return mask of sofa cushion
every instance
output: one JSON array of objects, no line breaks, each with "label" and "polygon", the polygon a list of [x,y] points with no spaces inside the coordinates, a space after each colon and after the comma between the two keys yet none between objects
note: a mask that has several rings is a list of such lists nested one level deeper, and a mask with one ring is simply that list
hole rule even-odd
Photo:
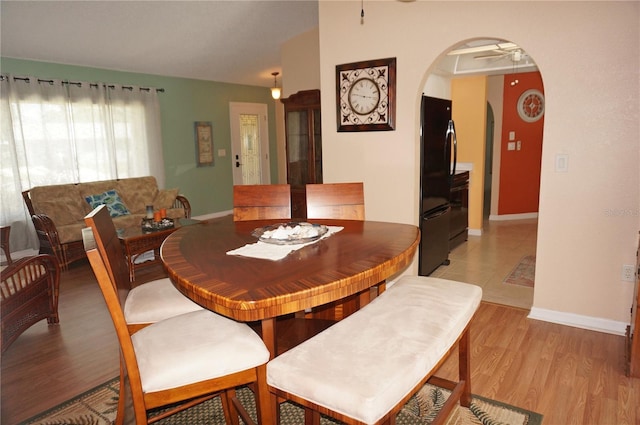
[{"label": "sofa cushion", "polygon": [[[57,216],[68,224],[83,221],[84,216],[92,210],[80,194],[79,185],[75,184],[61,184],[63,185],[41,186],[32,188],[29,192],[35,214],[45,214],[51,217],[53,215]],[[60,212],[55,213],[52,209],[60,209]],[[57,224],[56,219],[52,218],[53,222]],[[64,203],[64,207],[59,205]]]},{"label": "sofa cushion", "polygon": [[116,217],[130,214],[129,211],[116,190],[109,190],[102,193],[86,196],[84,197],[91,207],[93,209],[103,204],[107,206],[109,213],[111,217]]},{"label": "sofa cushion", "polygon": [[153,205],[155,210],[164,209],[169,209],[173,207],[173,204],[178,194],[179,189],[175,188],[176,189],[167,189],[159,190],[158,193],[153,201]]},{"label": "sofa cushion", "polygon": [[62,226],[79,222],[78,218],[86,215],[85,209],[82,204],[78,202],[78,197],[61,196],[47,200],[40,200],[38,203],[37,213],[45,213],[49,216],[56,226]]},{"label": "sofa cushion", "polygon": [[115,187],[121,195],[125,203],[132,213],[146,214],[146,205],[151,205],[158,192],[158,186],[155,177],[151,176],[146,176],[146,177],[119,179]]}]

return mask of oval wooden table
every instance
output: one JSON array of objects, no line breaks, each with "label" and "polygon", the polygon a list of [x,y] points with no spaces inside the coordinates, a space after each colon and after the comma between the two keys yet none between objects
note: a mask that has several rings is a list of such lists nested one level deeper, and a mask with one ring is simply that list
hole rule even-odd
[{"label": "oval wooden table", "polygon": [[342,299],[353,294],[358,294],[400,272],[412,262],[420,239],[419,229],[414,225],[369,221],[335,220],[308,220],[321,224],[345,227],[341,231],[291,253],[285,259],[274,261],[226,254],[229,251],[257,241],[251,234],[255,228],[282,222],[277,220],[235,222],[228,216],[181,228],[167,237],[161,248],[161,258],[167,271],[175,286],[188,297],[208,309],[236,320],[245,322],[260,321],[262,337],[273,357],[276,353],[275,318]]}]

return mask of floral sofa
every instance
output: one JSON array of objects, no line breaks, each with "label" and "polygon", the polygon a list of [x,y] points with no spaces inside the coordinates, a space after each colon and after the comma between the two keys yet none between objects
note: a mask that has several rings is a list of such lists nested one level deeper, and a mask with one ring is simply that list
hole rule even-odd
[{"label": "floral sofa", "polygon": [[54,255],[63,269],[73,262],[86,257],[82,239],[82,230],[85,226],[84,217],[99,204],[106,204],[116,227],[121,228],[140,226],[142,220],[146,215],[146,205],[153,205],[155,210],[166,209],[168,218],[191,218],[191,208],[187,198],[178,194],[178,189],[159,189],[155,177],[148,176],[142,177],[83,183],[33,187],[22,194],[32,218],[40,243],[40,253]]}]

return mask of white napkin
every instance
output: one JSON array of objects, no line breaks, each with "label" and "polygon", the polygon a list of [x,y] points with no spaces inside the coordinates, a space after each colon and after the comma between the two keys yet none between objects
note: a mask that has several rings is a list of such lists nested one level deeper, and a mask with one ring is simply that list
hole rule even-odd
[{"label": "white napkin", "polygon": [[327,233],[320,238],[314,241],[302,244],[290,245],[281,245],[271,244],[259,241],[227,252],[226,255],[235,255],[261,259],[266,259],[275,261],[283,259],[290,253],[309,245],[313,244],[338,232],[344,229],[340,226],[327,226],[328,230]]}]

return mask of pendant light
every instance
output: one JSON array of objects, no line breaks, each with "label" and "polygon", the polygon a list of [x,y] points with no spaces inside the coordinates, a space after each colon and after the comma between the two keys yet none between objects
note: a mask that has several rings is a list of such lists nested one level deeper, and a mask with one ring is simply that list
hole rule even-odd
[{"label": "pendant light", "polygon": [[272,98],[276,100],[280,98],[281,94],[281,89],[277,87],[277,82],[276,78],[278,74],[279,76],[279,72],[273,72],[272,74],[274,77],[274,87],[272,88],[271,89]]}]

